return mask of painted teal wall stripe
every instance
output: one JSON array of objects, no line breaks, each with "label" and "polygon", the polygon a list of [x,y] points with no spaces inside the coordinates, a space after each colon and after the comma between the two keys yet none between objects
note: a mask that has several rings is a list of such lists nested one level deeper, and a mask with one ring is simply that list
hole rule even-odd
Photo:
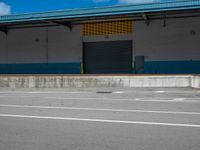
[{"label": "painted teal wall stripe", "polygon": [[145,73],[148,74],[200,74],[200,61],[152,61],[148,62],[145,62]]},{"label": "painted teal wall stripe", "polygon": [[[36,63],[34,64],[0,64],[0,74],[80,74],[81,72],[81,63],[52,63],[48,64],[42,63]],[[145,73],[148,74],[200,74],[200,61],[148,61],[150,62],[145,62]]]},{"label": "painted teal wall stripe", "polygon": [[47,64],[43,63],[35,63],[33,64],[0,64],[0,74],[80,74],[81,72],[81,63],[51,63]]}]

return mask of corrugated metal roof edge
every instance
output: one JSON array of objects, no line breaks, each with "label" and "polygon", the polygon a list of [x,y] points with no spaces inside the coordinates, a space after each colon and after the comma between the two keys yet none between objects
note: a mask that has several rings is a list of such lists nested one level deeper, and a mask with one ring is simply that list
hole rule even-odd
[{"label": "corrugated metal roof edge", "polygon": [[18,22],[44,20],[63,19],[87,17],[107,16],[110,15],[132,14],[137,13],[166,11],[179,10],[195,9],[200,8],[200,0],[186,0],[184,1],[169,2],[151,3],[146,4],[128,5],[117,6],[103,7],[97,8],[83,9],[79,9],[63,10],[53,11],[38,13],[31,13],[14,15],[0,16],[0,23],[11,23]]}]

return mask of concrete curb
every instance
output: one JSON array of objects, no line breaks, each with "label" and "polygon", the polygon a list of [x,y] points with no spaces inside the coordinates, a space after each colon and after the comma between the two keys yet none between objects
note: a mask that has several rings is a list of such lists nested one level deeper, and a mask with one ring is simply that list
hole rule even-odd
[{"label": "concrete curb", "polygon": [[35,75],[19,76],[14,76],[8,75],[10,76],[0,76],[0,88],[81,88],[102,87],[164,87],[185,87],[200,88],[200,76],[198,75],[175,75],[145,76],[90,76],[69,76],[63,75],[39,76]]}]

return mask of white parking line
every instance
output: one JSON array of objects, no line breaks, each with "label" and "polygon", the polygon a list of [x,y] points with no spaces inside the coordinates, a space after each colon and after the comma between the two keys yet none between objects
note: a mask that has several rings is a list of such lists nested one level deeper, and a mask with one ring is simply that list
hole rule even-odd
[{"label": "white parking line", "polygon": [[173,123],[169,123],[153,122],[148,122],[132,121],[115,120],[93,119],[85,118],[74,118],[62,117],[58,117],[42,116],[21,115],[7,114],[0,114],[0,117],[8,117],[19,118],[36,119],[45,119],[60,120],[77,121],[95,122],[112,123],[130,124],[143,125],[151,125],[164,126],[168,126],[183,127],[187,127],[200,128],[200,125],[196,124],[185,124]]},{"label": "white parking line", "polygon": [[192,115],[200,115],[200,112],[183,112],[167,111],[160,111],[144,110],[138,110],[122,109],[111,109],[95,108],[89,108],[73,107],[60,107],[44,106],[38,106],[22,105],[0,105],[0,107],[4,107],[17,108],[29,108],[46,109],[53,109],[70,110],[77,110],[94,111],[98,111],[115,112],[127,112],[144,113],[151,113],[168,114],[175,114]]}]

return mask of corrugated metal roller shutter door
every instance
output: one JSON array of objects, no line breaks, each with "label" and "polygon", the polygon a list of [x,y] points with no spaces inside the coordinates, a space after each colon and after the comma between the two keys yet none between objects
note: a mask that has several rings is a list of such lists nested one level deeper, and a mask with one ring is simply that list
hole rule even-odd
[{"label": "corrugated metal roller shutter door", "polygon": [[92,74],[103,74],[122,73],[131,73],[132,71],[132,41],[110,41],[108,42],[92,42],[84,43],[84,67],[85,73]]}]

